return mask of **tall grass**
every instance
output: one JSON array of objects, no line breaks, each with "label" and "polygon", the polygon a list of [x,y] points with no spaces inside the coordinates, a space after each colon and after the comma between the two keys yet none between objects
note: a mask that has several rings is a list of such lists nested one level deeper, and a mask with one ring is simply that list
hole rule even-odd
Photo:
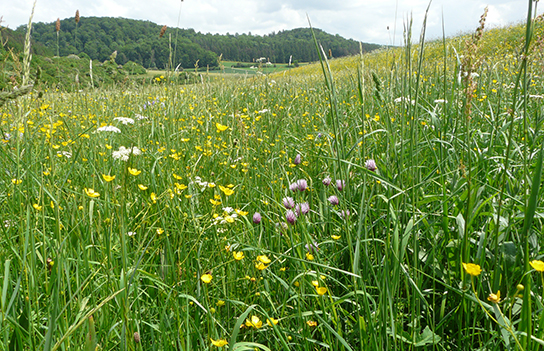
[{"label": "tall grass", "polygon": [[[289,76],[262,76],[181,86],[163,84],[66,93],[18,96],[1,106],[0,205],[3,214],[0,238],[0,350],[39,349],[94,349],[149,350],[268,349],[301,350],[509,349],[538,350],[543,342],[542,295],[542,212],[540,187],[542,170],[542,95],[540,38],[543,26],[530,5],[525,33],[516,27],[482,33],[482,39],[454,38],[435,43],[412,45],[410,20],[406,23],[405,47],[329,62],[321,47],[322,64],[289,71]],[[487,49],[498,42],[505,51]],[[469,55],[481,64],[470,65]]]}]

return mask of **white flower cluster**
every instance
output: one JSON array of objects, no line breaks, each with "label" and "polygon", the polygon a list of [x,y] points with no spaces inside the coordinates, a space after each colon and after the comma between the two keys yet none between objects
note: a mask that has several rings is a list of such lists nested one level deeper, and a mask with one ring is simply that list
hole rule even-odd
[{"label": "white flower cluster", "polygon": [[134,119],[126,117],[115,117],[114,120],[116,120],[122,123],[123,125],[134,124]]},{"label": "white flower cluster", "polygon": [[62,157],[63,156],[67,158],[71,158],[72,154],[70,152],[64,151],[57,151],[57,155],[60,157]]},{"label": "white flower cluster", "polygon": [[112,156],[115,159],[119,159],[122,161],[128,161],[130,154],[136,155],[140,155],[142,153],[140,149],[138,147],[126,148],[122,145],[117,151],[113,151]]},{"label": "white flower cluster", "polygon": [[95,131],[98,132],[108,132],[121,133],[121,130],[118,128],[114,126],[109,125],[107,126],[100,127]]},{"label": "white flower cluster", "polygon": [[408,99],[410,98],[405,97],[401,97],[403,96],[399,97],[395,99],[394,100],[395,103],[400,103],[404,102],[409,103],[413,105],[415,104],[415,101],[413,100]]},{"label": "white flower cluster", "polygon": [[215,215],[213,225],[221,224],[232,223],[235,221],[238,216],[238,215],[232,207],[227,207],[223,208],[223,216],[219,216]]},{"label": "white flower cluster", "polygon": [[211,182],[202,181],[201,177],[197,176],[196,176],[194,181],[192,181],[188,184],[196,184],[201,188],[200,190],[202,191],[206,189],[208,187],[214,187],[215,185],[215,183]]},{"label": "white flower cluster", "polygon": [[138,120],[141,120],[148,119],[148,117],[138,114],[135,114],[135,118]]}]

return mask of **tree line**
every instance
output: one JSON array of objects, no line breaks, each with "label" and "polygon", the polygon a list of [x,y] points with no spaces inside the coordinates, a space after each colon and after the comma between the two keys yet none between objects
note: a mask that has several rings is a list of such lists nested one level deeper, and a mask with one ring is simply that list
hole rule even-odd
[{"label": "tree line", "polygon": [[[46,23],[41,22],[33,24],[32,33],[33,40],[41,44],[51,53],[57,53],[57,44],[60,57],[85,52],[90,58],[102,61],[107,60],[113,52],[117,51],[116,63],[123,64],[133,61],[147,68],[163,69],[169,67],[194,68],[196,64],[201,67],[217,67],[220,54],[223,60],[249,62],[264,57],[272,63],[285,63],[297,61],[303,62],[316,61],[318,57],[310,29],[302,28],[277,32],[262,36],[247,34],[204,34],[191,29],[167,28],[161,31],[165,27],[149,21],[104,17],[81,17],[77,24],[73,17],[59,21],[60,29],[57,36],[56,22]],[[317,39],[326,51],[335,57],[339,57],[359,53],[360,43],[351,39],[346,39],[338,35],[332,35],[318,29],[314,29]],[[379,45],[362,43],[363,52],[377,49]],[[21,26],[15,31],[22,35],[26,30],[26,26]]]}]

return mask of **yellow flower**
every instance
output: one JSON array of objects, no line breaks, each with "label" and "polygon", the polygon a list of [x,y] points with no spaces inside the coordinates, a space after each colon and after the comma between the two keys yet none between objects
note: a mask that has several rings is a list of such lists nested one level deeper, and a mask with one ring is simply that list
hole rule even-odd
[{"label": "yellow flower", "polygon": [[266,321],[269,326],[277,325],[279,321],[278,319],[275,319],[271,317],[266,320]]},{"label": "yellow flower", "polygon": [[262,321],[256,316],[251,316],[251,319],[246,319],[245,325],[248,327],[253,327],[257,329],[261,328],[262,326]]},{"label": "yellow flower", "polygon": [[221,123],[216,123],[216,127],[218,132],[221,132],[226,130],[227,128],[228,130],[228,126],[220,124]]},{"label": "yellow flower", "polygon": [[142,184],[139,184],[138,187],[140,190],[144,191],[148,189],[148,187]]},{"label": "yellow flower", "polygon": [[221,204],[221,201],[216,200],[212,199],[209,200],[212,205],[216,206]]},{"label": "yellow flower", "polygon": [[131,175],[136,176],[140,174],[142,172],[134,168],[128,167],[128,171]]},{"label": "yellow flower", "polygon": [[15,179],[15,178],[11,180],[13,184],[17,185],[20,184],[21,184],[22,180],[20,179]]},{"label": "yellow flower", "polygon": [[157,228],[156,231],[158,235],[160,235],[164,233],[164,229],[160,228]]},{"label": "yellow flower", "polygon": [[464,270],[465,268],[466,273],[472,276],[478,276],[481,272],[481,268],[479,265],[471,263],[462,263]]},{"label": "yellow flower", "polygon": [[336,235],[331,235],[331,238],[335,240],[339,240],[341,237],[342,236]]},{"label": "yellow flower", "polygon": [[306,322],[308,326],[312,327],[316,327],[317,326],[317,322],[313,321],[308,321]]},{"label": "yellow flower", "polygon": [[261,256],[257,256],[257,261],[264,263],[262,264],[267,264],[271,263],[271,260],[265,255],[259,255]]},{"label": "yellow flower", "polygon": [[157,197],[155,193],[153,191],[150,195],[150,198],[155,205],[157,198]]},{"label": "yellow flower", "polygon": [[544,262],[539,260],[534,260],[528,263],[530,263],[530,264],[533,268],[534,269],[539,272],[544,272]]},{"label": "yellow flower", "polygon": [[327,292],[327,288],[325,287],[316,287],[316,291],[319,295],[323,295]]},{"label": "yellow flower", "polygon": [[234,192],[234,190],[230,189],[230,188],[219,185],[219,189],[227,196],[229,196],[233,194]]},{"label": "yellow flower", "polygon": [[203,281],[205,284],[209,284],[213,278],[211,274],[205,274],[201,276],[202,283]]},{"label": "yellow flower", "polygon": [[111,176],[110,175],[102,174],[103,179],[107,182],[110,182],[114,180],[116,176],[115,175]]},{"label": "yellow flower", "polygon": [[174,184],[178,190],[182,191],[183,190],[187,188],[187,186],[183,184],[180,184],[176,182],[175,184],[174,182]]},{"label": "yellow flower", "polygon": [[217,301],[216,305],[219,307],[221,307],[225,305],[225,301],[221,300]]},{"label": "yellow flower", "polygon": [[101,195],[97,192],[93,190],[95,189],[89,188],[90,189],[84,188],[84,193],[85,191],[86,195],[92,198],[95,198],[100,196]]},{"label": "yellow flower", "polygon": [[317,288],[319,285],[319,281],[315,280],[314,279],[311,283],[313,286]]},{"label": "yellow flower", "polygon": [[233,254],[234,259],[238,261],[242,260],[244,257],[244,253],[240,251],[241,252],[234,251]]},{"label": "yellow flower", "polygon": [[173,176],[175,179],[180,180],[182,179],[182,177],[177,175],[177,174],[174,173]]},{"label": "yellow flower", "polygon": [[267,268],[267,267],[264,263],[260,262],[259,262],[255,264],[255,268],[259,270],[263,270]]},{"label": "yellow flower", "polygon": [[218,347],[222,347],[226,345],[228,345],[228,343],[225,339],[215,340],[214,340],[210,338],[211,341],[214,346]]},{"label": "yellow flower", "polygon": [[248,212],[237,209],[235,211],[238,215],[242,216],[246,216],[248,213]]},{"label": "yellow flower", "polygon": [[33,204],[33,206],[37,211],[41,211],[42,210],[42,206],[41,206],[37,204]]},{"label": "yellow flower", "polygon": [[309,252],[307,252],[306,255],[306,259],[310,261],[314,260],[314,255]]},{"label": "yellow flower", "polygon": [[492,293],[490,293],[487,299],[489,301],[493,303],[499,303],[500,301],[500,289],[496,294]]}]

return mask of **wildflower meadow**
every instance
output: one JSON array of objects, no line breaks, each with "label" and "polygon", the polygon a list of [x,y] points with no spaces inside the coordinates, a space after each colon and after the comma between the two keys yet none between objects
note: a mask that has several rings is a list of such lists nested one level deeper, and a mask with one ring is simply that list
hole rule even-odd
[{"label": "wildflower meadow", "polygon": [[544,253],[542,188],[544,100],[544,23],[536,14],[536,2],[529,1],[527,22],[505,28],[485,30],[486,12],[472,34],[426,42],[424,32],[415,40],[407,23],[404,47],[384,48],[371,53],[330,61],[316,40],[320,62],[284,72],[233,77],[222,74],[204,74],[196,84],[177,85],[165,79],[150,85],[120,84],[105,88],[82,87],[68,92],[47,87],[27,93],[32,85],[28,50],[23,63],[21,92],[0,100],[0,309],[0,350],[539,350],[544,347]]}]

